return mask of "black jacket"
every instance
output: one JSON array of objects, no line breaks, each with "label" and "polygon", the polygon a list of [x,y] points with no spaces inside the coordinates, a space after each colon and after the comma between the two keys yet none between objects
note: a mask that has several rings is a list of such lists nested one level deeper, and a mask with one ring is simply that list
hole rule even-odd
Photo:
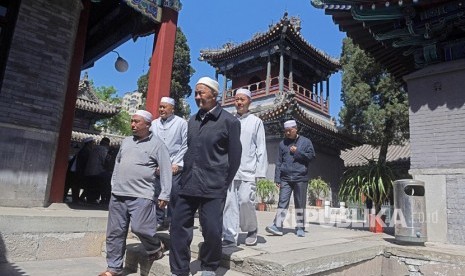
[{"label": "black jacket", "polygon": [[211,198],[226,198],[227,189],[234,177],[240,165],[241,155],[242,149],[240,139],[240,122],[235,117],[218,105],[213,111],[207,113],[202,122],[200,115],[201,111],[191,117],[188,123],[188,136],[187,140],[188,148],[184,158],[184,164],[181,187],[178,194],[183,195]]},{"label": "black jacket", "polygon": [[[278,155],[275,168],[275,183],[281,183],[282,181],[289,182],[307,182],[309,179],[308,170],[310,161],[316,156],[312,142],[306,137],[299,135],[297,140],[285,139],[279,143]],[[294,154],[290,152],[290,147],[293,145],[297,146],[297,150]]]}]

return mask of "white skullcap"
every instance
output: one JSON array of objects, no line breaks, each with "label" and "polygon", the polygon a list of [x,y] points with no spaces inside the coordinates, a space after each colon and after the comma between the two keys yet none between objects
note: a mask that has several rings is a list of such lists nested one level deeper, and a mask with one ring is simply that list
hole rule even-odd
[{"label": "white skullcap", "polygon": [[289,128],[296,127],[297,125],[295,120],[289,120],[284,123],[284,128]]},{"label": "white skullcap", "polygon": [[84,143],[93,142],[94,140],[94,138],[92,137],[87,137],[81,141]]},{"label": "white skullcap", "polygon": [[132,115],[138,115],[144,118],[144,120],[148,122],[152,122],[152,114],[149,112],[145,110],[138,110]]},{"label": "white skullcap", "polygon": [[218,82],[208,77],[201,77],[196,84],[203,84],[209,87],[217,93],[219,92],[219,86]]},{"label": "white skullcap", "polygon": [[236,95],[241,94],[248,96],[250,99],[251,97],[251,91],[247,89],[241,88],[236,91]]},{"label": "white skullcap", "polygon": [[160,101],[162,103],[166,103],[170,104],[174,106],[175,104],[175,100],[173,98],[167,97],[162,97]]}]

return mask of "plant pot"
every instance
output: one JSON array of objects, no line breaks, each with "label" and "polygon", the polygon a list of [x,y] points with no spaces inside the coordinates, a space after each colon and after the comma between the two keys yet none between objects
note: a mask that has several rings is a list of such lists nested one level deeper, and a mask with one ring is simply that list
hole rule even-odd
[{"label": "plant pot", "polygon": [[317,199],[316,198],[315,203],[317,207],[322,207],[323,205],[323,200],[321,199]]},{"label": "plant pot", "polygon": [[266,211],[267,207],[266,209],[266,203],[258,203],[257,206],[257,210],[260,211]]},{"label": "plant pot", "polygon": [[369,216],[369,231],[373,232],[374,233],[383,233],[383,226],[385,218],[385,214],[380,217],[375,216],[377,215],[371,214]]}]

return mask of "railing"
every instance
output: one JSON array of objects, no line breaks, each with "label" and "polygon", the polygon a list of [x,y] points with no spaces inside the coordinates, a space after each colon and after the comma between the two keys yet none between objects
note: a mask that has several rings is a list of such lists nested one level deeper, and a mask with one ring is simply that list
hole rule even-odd
[{"label": "railing", "polygon": [[[293,82],[291,88],[289,79],[284,78],[283,87],[283,93],[294,91],[297,101],[303,104],[321,112],[325,114],[329,114],[329,102],[325,99],[316,93],[294,82]],[[279,92],[279,77],[275,77],[270,79],[270,84],[268,94],[266,92],[266,80],[254,83],[241,87],[250,90],[252,94],[252,100],[266,95],[270,95],[275,94]],[[240,88],[226,90],[223,94],[223,98],[222,100],[223,106],[228,106],[234,104],[234,98],[236,91]]]}]

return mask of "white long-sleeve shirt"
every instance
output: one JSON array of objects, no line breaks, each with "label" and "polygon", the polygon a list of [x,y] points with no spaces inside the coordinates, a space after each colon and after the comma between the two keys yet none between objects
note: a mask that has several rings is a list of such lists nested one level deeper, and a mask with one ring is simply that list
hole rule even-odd
[{"label": "white long-sleeve shirt", "polygon": [[254,181],[258,177],[266,177],[266,175],[268,164],[265,133],[264,126],[262,120],[253,114],[247,113],[241,116],[238,114],[235,115],[239,120],[241,124],[241,132],[240,139],[242,146],[242,151],[240,167],[233,180]]},{"label": "white long-sleeve shirt", "polygon": [[161,118],[158,118],[152,122],[150,129],[154,136],[158,137],[159,139],[163,141],[168,149],[170,156],[171,164],[175,164],[183,168],[183,157],[187,150],[187,121],[180,117],[175,115],[172,115],[165,120],[161,120]]}]

